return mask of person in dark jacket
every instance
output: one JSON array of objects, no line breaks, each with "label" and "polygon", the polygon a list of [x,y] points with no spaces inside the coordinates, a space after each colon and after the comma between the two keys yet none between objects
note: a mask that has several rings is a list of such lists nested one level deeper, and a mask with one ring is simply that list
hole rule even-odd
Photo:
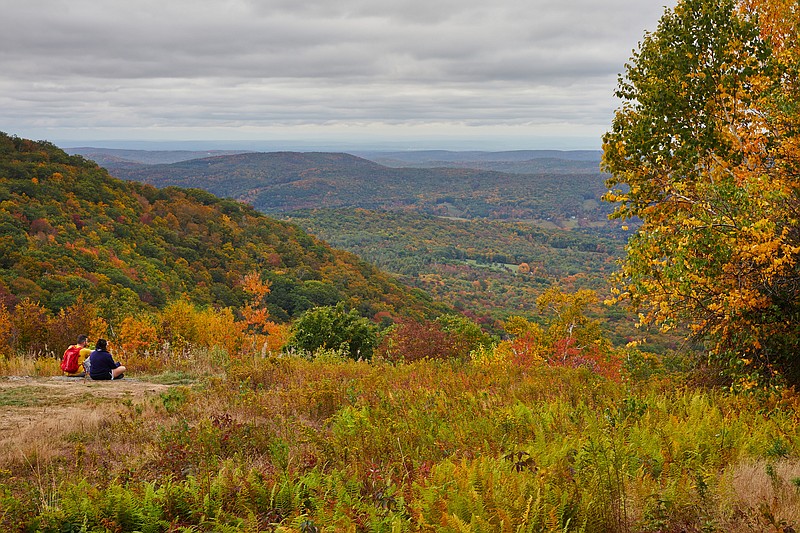
[{"label": "person in dark jacket", "polygon": [[89,355],[90,369],[90,377],[94,380],[108,380],[121,379],[127,368],[120,363],[114,361],[112,356],[108,350],[108,342],[104,339],[98,339],[95,350]]}]

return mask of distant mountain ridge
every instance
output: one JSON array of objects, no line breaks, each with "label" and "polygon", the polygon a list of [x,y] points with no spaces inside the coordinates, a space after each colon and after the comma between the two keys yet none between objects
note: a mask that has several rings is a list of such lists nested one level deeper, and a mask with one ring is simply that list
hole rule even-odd
[{"label": "distant mountain ridge", "polygon": [[598,150],[573,150],[569,151],[555,150],[524,150],[502,151],[461,151],[439,150],[412,150],[408,151],[354,151],[350,153],[372,160],[389,159],[411,163],[427,161],[453,162],[455,163],[489,161],[518,162],[539,159],[549,159],[571,161],[580,161],[595,162],[599,164],[602,152]]},{"label": "distant mountain ridge", "polygon": [[[427,161],[434,161],[460,163],[471,162],[516,162],[543,159],[595,162],[599,163],[602,153],[598,150],[527,150],[493,151],[417,150],[393,151],[366,150],[304,150],[299,153],[346,153],[377,162],[381,159],[388,159],[410,163],[417,163]],[[85,146],[81,147],[67,147],[62,150],[71,155],[80,155],[100,163],[104,158],[125,160],[129,162],[145,164],[166,164],[193,159],[242,153],[276,153],[299,152],[295,150],[212,149],[208,150],[154,150],[96,147]]]},{"label": "distant mountain ridge", "polygon": [[369,209],[412,209],[432,215],[510,220],[576,220],[591,224],[607,224],[608,207],[599,201],[605,190],[605,177],[598,171],[545,171],[533,174],[525,174],[466,168],[392,168],[351,154],[316,152],[272,152],[268,153],[247,153],[189,160],[171,164],[143,166],[114,171],[118,177],[149,183],[159,187],[174,186],[203,188],[219,196],[242,200],[267,213],[277,213],[319,207],[357,207]]},{"label": "distant mountain ridge", "polygon": [[141,150],[86,147],[64,148],[65,152],[71,155],[80,155],[85,158],[92,160],[109,170],[114,170],[118,168],[132,168],[140,165],[167,164],[193,159],[223,155],[230,155],[244,152],[248,150],[214,150],[202,151],[180,150]]},{"label": "distant mountain ridge", "polygon": [[415,168],[469,168],[479,170],[489,170],[507,173],[524,174],[573,174],[577,173],[594,174],[598,172],[600,167],[601,151],[522,150],[497,152],[428,150],[424,151],[390,152],[353,152],[355,154],[386,166],[398,168],[408,167]]},{"label": "distant mountain ridge", "polygon": [[[583,150],[563,151],[557,150],[475,151],[412,150],[408,151],[354,151],[344,152],[390,167],[430,168],[435,167],[468,168],[521,174],[550,172],[569,173],[593,173],[598,170],[601,156],[601,151]],[[255,150],[152,150],[86,147],[64,148],[67,153],[93,160],[113,173],[118,170],[130,170],[145,165],[170,164],[188,160],[243,153],[253,153]],[[286,149],[268,153],[289,153]]]}]

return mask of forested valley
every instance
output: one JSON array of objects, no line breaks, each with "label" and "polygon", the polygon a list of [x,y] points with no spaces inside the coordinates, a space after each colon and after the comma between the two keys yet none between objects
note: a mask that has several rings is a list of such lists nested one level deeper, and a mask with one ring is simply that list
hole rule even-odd
[{"label": "forested valley", "polygon": [[[155,157],[129,152],[108,151],[107,156],[128,156],[122,165],[116,157],[106,160],[118,174],[161,186],[170,185],[193,186],[249,202],[265,212],[297,224],[336,247],[347,250],[457,309],[492,333],[502,332],[502,320],[515,315],[541,320],[534,301],[549,287],[561,285],[564,291],[594,290],[598,298],[586,310],[592,317],[602,317],[602,326],[617,346],[646,339],[643,349],[660,352],[679,343],[655,331],[637,331],[634,318],[600,303],[609,297],[607,279],[621,255],[628,232],[607,219],[611,208],[600,200],[605,190],[598,152],[521,151],[515,152],[428,152],[340,154],[322,153],[246,153],[227,156],[204,157],[165,164],[143,164]],[[182,155],[164,153],[164,158]]]}]

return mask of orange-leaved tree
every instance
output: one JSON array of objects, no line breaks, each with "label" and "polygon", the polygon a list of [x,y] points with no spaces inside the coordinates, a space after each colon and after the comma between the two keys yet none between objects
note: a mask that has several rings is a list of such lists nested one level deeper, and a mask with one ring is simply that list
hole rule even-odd
[{"label": "orange-leaved tree", "polygon": [[621,77],[616,95],[624,100],[603,140],[603,168],[612,175],[606,199],[617,204],[613,216],[642,222],[628,242],[626,257],[615,281],[619,300],[626,300],[639,311],[643,323],[657,324],[666,329],[684,324],[707,345],[709,354],[726,364],[744,365],[767,376],[780,369],[791,382],[800,383],[800,280],[800,228],[798,223],[800,152],[798,61],[798,4],[793,0],[681,0],[673,10],[665,12],[656,31],[646,36]]},{"label": "orange-leaved tree", "polygon": [[289,328],[270,320],[265,298],[270,292],[270,284],[268,280],[263,280],[258,272],[251,272],[242,278],[241,287],[248,294],[249,298],[245,306],[240,310],[245,324],[246,339],[252,351],[259,351],[263,356],[268,352],[279,351],[287,342],[289,335]]}]

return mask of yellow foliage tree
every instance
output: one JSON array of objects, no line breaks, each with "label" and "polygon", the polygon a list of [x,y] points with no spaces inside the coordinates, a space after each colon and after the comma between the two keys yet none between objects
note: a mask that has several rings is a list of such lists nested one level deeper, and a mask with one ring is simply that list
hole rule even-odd
[{"label": "yellow foliage tree", "polygon": [[473,354],[473,360],[479,364],[511,363],[522,367],[545,363],[555,366],[584,367],[611,379],[620,379],[621,361],[600,329],[600,323],[586,315],[590,306],[598,301],[596,295],[592,290],[580,290],[574,293],[563,292],[559,287],[552,287],[537,298],[537,306],[543,326],[519,316],[509,317],[504,324],[504,330],[512,337],[495,346],[493,351],[482,350]]},{"label": "yellow foliage tree", "polygon": [[160,328],[164,339],[169,342],[171,350],[181,352],[187,350],[191,345],[196,343],[198,332],[198,324],[195,315],[195,309],[193,305],[185,299],[180,299],[172,302],[163,309],[160,314],[161,323]]},{"label": "yellow foliage tree", "polygon": [[3,339],[3,342],[0,342],[0,356],[10,356],[12,352],[11,345],[9,341],[13,326],[11,314],[5,306],[4,304],[0,303],[0,339]]},{"label": "yellow foliage tree", "polygon": [[196,341],[198,345],[209,348],[216,347],[223,348],[231,355],[236,354],[241,344],[244,331],[244,325],[236,320],[233,311],[229,308],[206,308],[196,313],[196,319],[198,324]]},{"label": "yellow foliage tree", "polygon": [[551,352],[551,357],[566,363],[571,354],[582,354],[590,348],[597,347],[602,348],[605,353],[610,349],[610,344],[601,333],[599,321],[589,318],[586,313],[589,306],[597,302],[597,297],[594,291],[587,289],[583,289],[571,294],[563,292],[557,287],[552,287],[537,298],[537,304],[539,311],[547,320],[547,328],[545,338]]},{"label": "yellow foliage tree", "polygon": [[169,304],[160,314],[162,337],[169,342],[173,351],[186,351],[192,347],[211,348],[217,347],[225,350],[230,354],[236,354],[241,345],[246,324],[238,321],[230,308],[198,308],[185,299],[179,299]]},{"label": "yellow foliage tree", "polygon": [[159,341],[159,337],[156,319],[152,314],[141,314],[134,316],[127,316],[122,320],[117,329],[116,344],[120,351],[122,357],[126,364],[130,364],[131,358],[142,355],[144,351],[155,349]]},{"label": "yellow foliage tree", "polygon": [[620,219],[639,219],[641,224],[627,245],[627,256],[616,278],[617,299],[630,302],[644,323],[657,324],[666,329],[685,324],[723,362],[747,361],[762,371],[780,367],[791,381],[800,383],[800,366],[795,355],[800,347],[800,228],[798,224],[800,150],[798,62],[798,4],[788,0],[683,0],[662,18],[656,31],[646,36],[621,79],[617,94],[623,101],[604,140],[603,168],[612,174],[606,199],[617,204],[613,216]]}]

